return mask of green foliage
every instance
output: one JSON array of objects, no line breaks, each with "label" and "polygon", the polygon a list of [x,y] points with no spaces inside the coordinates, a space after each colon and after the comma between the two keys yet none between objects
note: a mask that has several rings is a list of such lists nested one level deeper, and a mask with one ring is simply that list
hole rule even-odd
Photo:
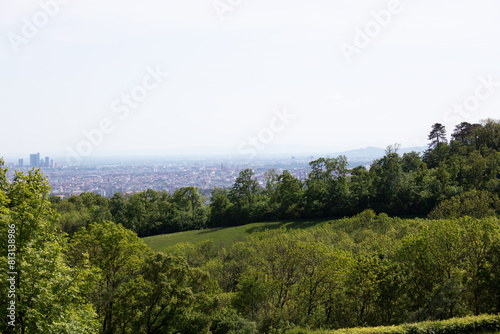
[{"label": "green foliage", "polygon": [[249,321],[237,315],[237,313],[232,309],[223,309],[220,313],[215,316],[209,331],[213,334],[254,334],[258,333],[255,323]]},{"label": "green foliage", "polygon": [[342,215],[348,213],[349,203],[349,196],[347,182],[347,176],[348,172],[347,165],[347,159],[344,155],[337,158],[321,158],[310,162],[311,171],[306,182],[305,198],[306,202],[306,210],[309,216],[315,217],[338,215]]},{"label": "green foliage", "polygon": [[493,194],[487,191],[472,190],[462,194],[454,196],[452,198],[444,200],[433,209],[429,215],[432,219],[447,218],[456,218],[464,216],[468,216],[478,218],[493,216],[500,208],[500,200],[497,194]]},{"label": "green foliage", "polygon": [[472,314],[496,312],[500,310],[499,271],[500,221],[493,217],[480,220],[469,217],[449,220],[399,219],[367,210],[353,217],[341,219],[312,228],[295,230],[277,229],[253,234],[244,242],[237,243],[228,248],[217,248],[210,241],[195,245],[184,244],[167,250],[187,257],[189,263],[206,271],[216,280],[218,289],[212,289],[216,295],[229,295],[231,300],[229,306],[235,309],[241,317],[256,323],[259,333],[282,333],[293,327],[304,328],[303,332],[311,332],[316,328],[343,328],[347,327],[389,325],[426,320],[439,320]]},{"label": "green foliage", "polygon": [[135,317],[138,300],[137,292],[143,290],[143,280],[140,274],[143,261],[149,251],[146,245],[132,232],[111,222],[104,222],[100,224],[95,223],[90,225],[88,230],[84,228],[74,236],[68,251],[68,258],[73,267],[80,268],[89,264],[98,273],[99,279],[89,297],[90,301],[95,305],[101,326],[101,333],[112,333],[123,327]]},{"label": "green foliage", "polygon": [[169,333],[178,331],[183,332],[203,332],[210,323],[210,319],[201,314],[205,309],[207,300],[203,292],[208,278],[206,273],[190,268],[186,261],[182,258],[160,253],[149,255],[144,264],[142,271],[144,282],[142,291],[139,292],[138,307],[139,312],[131,333]]},{"label": "green foliage", "polygon": [[61,215],[59,223],[59,229],[71,235],[94,222],[101,223],[107,220],[120,224],[141,236],[145,236],[189,230],[206,228],[209,216],[209,208],[203,204],[205,199],[199,194],[197,187],[185,187],[175,191],[173,195],[163,191],[148,190],[131,195],[116,194],[110,199],[91,193],[84,193],[79,196],[75,196],[59,201],[54,201],[55,208]]},{"label": "green foliage", "polygon": [[[95,309],[85,298],[96,278],[85,262],[79,271],[67,265],[64,256],[66,237],[56,232],[57,216],[52,210],[48,199],[49,187],[39,170],[32,169],[26,174],[16,172],[12,183],[7,182],[6,171],[0,158],[0,245],[6,252],[8,244],[16,246],[11,253],[15,261],[14,268],[9,271],[7,253],[3,251],[0,261],[2,269],[0,276],[0,300],[7,302],[14,301],[16,306],[16,319],[7,318],[7,307],[0,308],[0,330],[5,333],[97,333],[97,325]],[[7,278],[15,278],[15,296],[8,296]],[[9,326],[7,321],[14,320],[15,327]],[[15,236],[15,239],[8,238],[9,233]],[[12,270],[17,274],[6,274]],[[7,242],[14,239],[15,243]]]},{"label": "green foliage", "polygon": [[69,246],[68,253],[69,262],[78,269],[88,266],[97,273],[99,280],[92,285],[92,289],[87,296],[96,309],[100,325],[100,333],[197,333],[206,332],[212,321],[212,314],[218,309],[213,299],[207,296],[205,291],[209,289],[210,281],[207,273],[189,266],[184,258],[150,251],[144,242],[133,232],[111,222],[104,222],[100,224],[95,223],[75,234]]},{"label": "green foliage", "polygon": [[459,318],[455,318],[442,321],[432,321],[396,326],[388,326],[368,328],[355,328],[330,331],[326,330],[320,330],[314,331],[299,329],[290,330],[285,333],[290,334],[375,334],[462,334],[485,333],[493,333],[500,330],[500,316],[496,315],[483,315],[479,316]]}]

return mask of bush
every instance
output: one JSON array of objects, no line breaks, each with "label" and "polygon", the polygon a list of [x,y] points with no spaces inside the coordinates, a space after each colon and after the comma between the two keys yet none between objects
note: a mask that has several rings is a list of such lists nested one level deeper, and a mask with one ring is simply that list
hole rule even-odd
[{"label": "bush", "polygon": [[493,333],[500,330],[500,315],[482,315],[460,318],[456,318],[440,321],[430,321],[412,324],[407,324],[399,326],[390,326],[343,329],[337,330],[321,330],[313,331],[302,329],[294,329],[287,332],[287,334],[373,334],[460,334],[483,333]]},{"label": "bush", "polygon": [[212,324],[210,328],[210,332],[214,334],[257,334],[256,324],[241,317],[237,314],[235,310],[231,309],[223,309],[219,314],[214,317]]}]

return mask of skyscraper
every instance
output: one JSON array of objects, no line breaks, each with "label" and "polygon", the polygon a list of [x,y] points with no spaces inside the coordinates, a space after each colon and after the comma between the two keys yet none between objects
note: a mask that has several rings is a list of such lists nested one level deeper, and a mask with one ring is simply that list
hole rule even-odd
[{"label": "skyscraper", "polygon": [[49,166],[50,168],[50,160],[48,156],[46,156],[45,159],[44,167],[48,168]]},{"label": "skyscraper", "polygon": [[39,154],[30,154],[30,166],[33,167],[38,167],[39,165]]},{"label": "skyscraper", "polygon": [[24,163],[23,159],[18,159],[18,167],[23,167]]}]

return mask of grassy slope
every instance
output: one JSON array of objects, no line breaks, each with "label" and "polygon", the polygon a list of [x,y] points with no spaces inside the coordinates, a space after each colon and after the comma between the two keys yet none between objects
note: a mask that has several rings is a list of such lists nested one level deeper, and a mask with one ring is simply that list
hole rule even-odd
[{"label": "grassy slope", "polygon": [[156,251],[160,251],[169,246],[184,242],[196,243],[207,240],[211,240],[216,244],[226,247],[236,242],[245,240],[250,234],[268,229],[277,229],[283,227],[290,229],[295,229],[299,228],[303,229],[318,226],[332,220],[330,219],[316,219],[312,220],[286,220],[274,222],[269,222],[253,223],[241,226],[222,228],[214,228],[202,230],[198,230],[181,232],[147,237],[143,238],[150,248]]}]

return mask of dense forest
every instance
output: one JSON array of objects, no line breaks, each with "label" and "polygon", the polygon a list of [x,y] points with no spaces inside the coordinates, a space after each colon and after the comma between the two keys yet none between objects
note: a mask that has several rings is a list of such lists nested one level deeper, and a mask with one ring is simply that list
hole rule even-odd
[{"label": "dense forest", "polygon": [[[435,124],[429,136],[431,143],[422,157],[415,153],[399,155],[396,147],[388,147],[386,155],[366,169],[360,166],[350,170],[344,157],[311,161],[311,172],[304,184],[286,171],[278,175],[270,170],[265,187],[259,187],[250,170],[242,171],[231,189],[214,189],[209,205],[195,188],[184,188],[173,193],[147,191],[129,196],[116,195],[109,200],[94,194],[84,194],[60,201],[51,196],[47,180],[38,169],[24,173],[16,172],[12,182],[7,181],[7,170],[0,159],[0,246],[10,254],[0,256],[0,299],[14,305],[13,313],[6,307],[0,308],[0,333],[131,333],[191,333],[236,334],[304,332],[318,328],[328,329],[396,324],[500,312],[500,223],[499,218],[500,122],[488,120],[480,124],[462,123],[456,127],[449,143],[442,124]],[[139,236],[216,226],[231,226],[259,220],[306,217],[339,217],[315,228],[291,230],[280,229],[251,234],[249,239],[224,248],[210,241],[178,244],[158,252],[152,251]]]},{"label": "dense forest", "polygon": [[430,216],[435,218],[456,217],[466,214],[477,217],[493,213],[500,208],[498,196],[500,192],[500,121],[489,119],[479,124],[462,123],[456,126],[448,143],[445,127],[438,123],[434,124],[428,137],[430,143],[427,151],[421,156],[417,152],[398,154],[398,145],[389,146],[384,157],[373,162],[369,169],[361,166],[349,170],[345,156],[330,159],[322,158],[310,162],[311,171],[304,183],[285,170],[280,175],[272,170],[267,172],[265,186],[261,187],[255,179],[251,169],[241,171],[233,186],[228,189],[214,188],[209,201],[199,193],[197,188],[191,187],[182,188],[172,193],[149,190],[131,195],[117,193],[110,199],[91,193],[87,193],[62,200],[55,197],[51,198],[55,208],[60,214],[60,228],[70,234],[93,222],[113,221],[137,233],[140,237],[210,227],[233,226],[252,222],[294,218],[341,217],[354,215],[368,209],[394,216]]}]

